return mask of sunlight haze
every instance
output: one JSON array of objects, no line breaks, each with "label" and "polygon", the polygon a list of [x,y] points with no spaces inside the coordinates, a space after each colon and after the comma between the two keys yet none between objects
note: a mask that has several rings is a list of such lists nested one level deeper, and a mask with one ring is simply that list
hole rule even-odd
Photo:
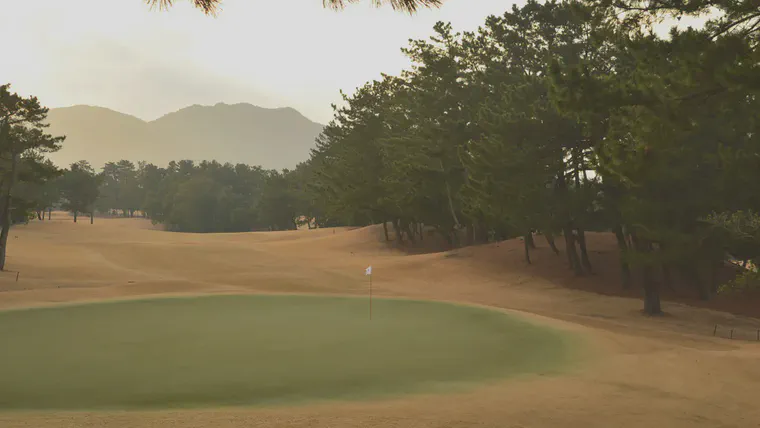
[{"label": "sunlight haze", "polygon": [[[0,67],[0,428],[239,428],[262,427],[317,428],[556,428],[675,428],[760,427],[760,115],[760,0],[2,0]],[[174,4],[161,11],[145,3]],[[353,3],[338,11],[323,6]]]},{"label": "sunlight haze", "polygon": [[348,92],[385,72],[394,74],[409,64],[400,50],[410,38],[428,38],[436,21],[451,21],[457,30],[475,30],[489,14],[502,14],[513,3],[505,0],[448,0],[440,10],[422,10],[413,16],[394,11],[389,7],[375,8],[367,1],[352,5],[340,12],[323,8],[320,0],[293,0],[282,2],[255,0],[225,0],[218,18],[208,17],[181,0],[169,11],[153,11],[141,0],[28,0],[3,4],[5,19],[0,29],[2,40],[14,40],[0,70],[0,82],[13,82],[13,89],[23,94],[39,96],[50,108],[82,104],[103,106],[149,120],[190,105],[245,102],[265,107],[291,106],[316,122],[327,123],[332,115],[330,104],[339,101],[339,89]]}]

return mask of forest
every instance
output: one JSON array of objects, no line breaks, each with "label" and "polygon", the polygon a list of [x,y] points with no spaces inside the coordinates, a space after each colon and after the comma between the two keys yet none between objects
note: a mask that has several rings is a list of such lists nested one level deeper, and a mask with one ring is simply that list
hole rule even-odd
[{"label": "forest", "polygon": [[[760,244],[760,155],[759,52],[760,9],[753,2],[659,1],[574,2],[530,2],[488,19],[476,32],[455,32],[449,24],[438,23],[431,39],[412,41],[405,51],[414,66],[397,76],[385,75],[347,96],[320,137],[309,163],[312,179],[306,186],[325,216],[357,225],[388,221],[407,240],[421,239],[419,224],[435,228],[455,246],[483,243],[491,236],[501,239],[524,235],[526,263],[530,262],[531,233],[540,232],[554,249],[554,236],[564,239],[568,266],[579,276],[594,272],[585,237],[586,231],[614,232],[620,252],[621,287],[632,287],[632,270],[637,268],[644,292],[644,313],[661,314],[659,286],[678,277],[691,285],[704,300],[718,291],[756,286]],[[674,29],[661,36],[654,29],[660,18],[702,14],[707,22],[699,28]],[[745,273],[721,288],[715,273],[729,259],[739,260]]]},{"label": "forest", "polygon": [[194,162],[187,160],[169,163],[165,168],[144,162],[134,163],[127,160],[106,163],[99,173],[86,161],[80,161],[61,171],[49,164],[49,177],[35,181],[20,181],[17,185],[18,202],[13,205],[16,222],[35,218],[42,221],[54,208],[72,212],[74,223],[82,213],[89,217],[90,222],[95,222],[95,215],[111,217],[143,217],[151,219],[154,224],[163,224],[168,231],[195,233],[212,233],[283,230],[294,230],[301,226],[314,227],[328,225],[313,215],[307,219],[304,214],[314,212],[304,205],[304,190],[298,175],[302,170],[267,170],[242,164],[221,164],[215,161]]},{"label": "forest", "polygon": [[[529,263],[534,235],[541,235],[557,253],[556,240],[563,239],[568,268],[580,276],[593,273],[593,261],[585,242],[587,231],[614,233],[620,253],[621,287],[633,287],[634,269],[644,291],[644,313],[661,314],[659,286],[676,279],[689,283],[702,298],[760,285],[757,266],[760,261],[760,65],[760,10],[755,3],[718,0],[677,0],[530,1],[499,16],[490,16],[476,32],[457,32],[447,23],[437,23],[429,40],[413,40],[403,50],[413,65],[397,75],[384,75],[347,94],[318,139],[309,159],[292,170],[274,171],[255,166],[181,161],[162,166],[118,160],[97,171],[84,161],[60,171],[43,157],[66,142],[43,132],[45,111],[37,99],[11,94],[8,84],[0,89],[0,155],[3,163],[0,248],[3,262],[9,226],[30,216],[41,218],[54,207],[94,217],[94,213],[145,216],[171,230],[187,232],[223,232],[296,229],[302,223],[309,227],[385,225],[400,242],[422,239],[423,230],[433,230],[455,247],[523,236],[525,262]],[[706,23],[696,28],[673,28],[665,35],[655,31],[656,23],[700,14]],[[735,261],[743,271],[730,284],[718,284],[715,273],[729,260]]]}]

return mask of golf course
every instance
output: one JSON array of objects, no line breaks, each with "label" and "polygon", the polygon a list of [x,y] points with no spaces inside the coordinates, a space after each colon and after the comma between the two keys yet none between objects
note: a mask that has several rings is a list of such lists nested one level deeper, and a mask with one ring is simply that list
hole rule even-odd
[{"label": "golf course", "polygon": [[[210,234],[175,233],[158,230],[148,220],[95,218],[95,224],[73,223],[67,213],[53,213],[52,219],[13,227],[7,268],[0,278],[0,427],[135,426],[247,427],[252,426],[336,427],[363,426],[446,427],[557,426],[594,427],[650,425],[676,427],[752,426],[760,417],[754,402],[760,350],[756,342],[711,336],[715,323],[754,332],[756,321],[722,312],[668,301],[666,318],[641,317],[638,298],[607,296],[579,289],[560,259],[539,243],[530,266],[520,260],[521,241],[507,241],[445,252],[423,252],[413,256],[384,242],[382,228],[330,228],[281,232]],[[611,281],[601,250],[597,281]],[[372,264],[373,295],[371,320],[368,278],[363,270]],[[595,247],[605,249],[605,235],[589,235]]]},{"label": "golf course", "polygon": [[554,368],[569,356],[562,335],[494,311],[447,304],[385,299],[375,302],[376,317],[368,320],[366,300],[353,298],[287,296],[225,296],[140,300],[0,312],[0,341],[5,344],[0,372],[0,408],[81,409],[281,404],[309,400],[352,399],[399,393],[452,388],[459,382],[495,379],[522,373],[540,373]]}]

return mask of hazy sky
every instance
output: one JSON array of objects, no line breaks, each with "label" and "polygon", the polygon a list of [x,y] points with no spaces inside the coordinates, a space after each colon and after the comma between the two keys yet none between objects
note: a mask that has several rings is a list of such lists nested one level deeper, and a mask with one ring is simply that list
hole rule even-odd
[{"label": "hazy sky", "polygon": [[367,0],[339,12],[323,9],[321,0],[224,0],[222,13],[216,18],[206,17],[184,0],[177,0],[175,7],[166,12],[152,11],[140,0],[25,0],[3,2],[3,16],[0,22],[0,39],[4,40],[0,71],[0,82],[13,84],[12,89],[25,95],[37,95],[46,106],[57,107],[78,104],[100,105],[150,120],[188,105],[246,102],[267,107],[292,106],[313,120],[325,123],[331,118],[330,104],[339,100],[339,88],[349,92],[383,72],[396,73],[409,64],[399,50],[410,38],[427,38],[436,20],[451,21],[457,30],[476,29],[489,14],[501,14],[513,3],[509,0],[447,0],[440,10],[423,10],[414,16],[392,11],[389,7],[374,9]]}]

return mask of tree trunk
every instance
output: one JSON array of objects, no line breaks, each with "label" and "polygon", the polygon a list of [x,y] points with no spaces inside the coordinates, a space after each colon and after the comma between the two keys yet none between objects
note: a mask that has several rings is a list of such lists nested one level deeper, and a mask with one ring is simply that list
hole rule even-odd
[{"label": "tree trunk", "polygon": [[497,242],[503,241],[509,238],[510,236],[507,231],[503,229],[498,229],[500,230],[496,230],[494,235]]},{"label": "tree trunk", "polygon": [[94,211],[91,211],[90,214],[90,224],[93,224],[94,222]]},{"label": "tree trunk", "polygon": [[[673,285],[672,277],[671,272],[671,264],[666,261],[662,261],[661,264],[662,279],[663,285],[669,289],[670,291],[675,292]],[[658,243],[659,252],[663,253],[663,257],[660,259],[665,260],[664,253],[665,247],[662,243]]]},{"label": "tree trunk", "polygon": [[672,292],[676,292],[673,286],[673,283],[670,264],[664,262],[661,267],[662,272],[663,284],[668,289]]},{"label": "tree trunk", "polygon": [[692,265],[681,265],[680,270],[681,274],[684,280],[697,291],[698,295],[701,300],[708,300],[710,294],[708,285],[701,280],[696,266]]},{"label": "tree trunk", "polygon": [[[577,239],[581,254],[581,261],[582,265],[588,273],[592,273],[592,267],[588,255],[586,245],[585,232],[582,227],[577,227]],[[576,147],[573,151],[572,155],[574,164],[575,164],[574,179],[576,187],[576,191],[581,191],[580,170],[585,168],[583,165],[583,155],[580,148]]]},{"label": "tree trunk", "polygon": [[459,248],[463,245],[461,245],[461,241],[458,229],[455,228],[450,231],[450,234],[452,238],[452,244],[453,248]]},{"label": "tree trunk", "polygon": [[568,223],[563,229],[563,234],[565,238],[566,246],[566,251],[569,263],[570,264],[570,268],[574,270],[575,274],[580,276],[584,274],[577,252],[575,244],[575,237],[571,225]]},{"label": "tree trunk", "polygon": [[619,250],[619,259],[621,270],[621,275],[622,287],[627,290],[632,285],[632,281],[630,269],[627,259],[628,247],[623,231],[622,225],[618,224],[613,229],[617,242]]},{"label": "tree trunk", "polygon": [[78,211],[74,210],[74,222],[76,223],[77,221]]},{"label": "tree trunk", "polygon": [[[2,231],[0,231],[0,272],[5,270],[6,255],[7,243],[9,233],[10,223],[10,216],[7,208],[4,207],[0,226],[2,226]],[[5,199],[9,200],[10,198]]]},{"label": "tree trunk", "polygon": [[400,221],[399,219],[395,219],[392,223],[395,235],[395,240],[400,243],[403,242],[403,237],[400,226]]},{"label": "tree trunk", "polygon": [[[644,292],[644,313],[651,315],[658,315],[662,314],[659,290],[653,274],[653,270],[651,265],[647,260],[642,268],[642,277]],[[651,253],[651,244],[631,234],[632,241],[637,251],[644,253]]]},{"label": "tree trunk", "polygon": [[48,220],[52,220],[51,219],[52,208],[48,208]]},{"label": "tree trunk", "polygon": [[411,224],[407,222],[407,223],[404,224],[404,229],[407,233],[409,239],[412,244],[414,244],[416,242],[413,231],[412,232]]},{"label": "tree trunk", "polygon": [[661,315],[662,313],[659,291],[656,283],[653,279],[651,266],[645,266],[642,276],[644,283],[644,312],[649,315]]},{"label": "tree trunk", "polygon": [[536,249],[536,246],[534,240],[532,231],[529,230],[527,234],[525,235],[525,239],[528,244],[532,249]]},{"label": "tree trunk", "polygon": [[718,279],[718,275],[719,271],[723,266],[723,259],[710,263],[710,270],[709,283],[704,283],[701,289],[704,289],[704,300],[708,300],[711,294],[717,292],[719,286]]},{"label": "tree trunk", "polygon": [[490,242],[489,241],[489,235],[488,230],[487,228],[483,226],[482,222],[478,222],[476,229],[476,241],[481,244]]},{"label": "tree trunk", "polygon": [[384,221],[383,224],[383,230],[386,243],[388,241],[390,241],[388,232],[387,221]]},{"label": "tree trunk", "polygon": [[[458,219],[454,208],[453,199],[452,199],[450,186],[447,179],[445,181],[445,185],[448,201],[450,212],[456,228],[458,229],[460,227],[460,223]],[[442,159],[439,159],[442,174],[446,174],[445,173],[444,167]]]},{"label": "tree trunk", "polygon": [[[577,252],[575,245],[575,237],[573,231],[573,223],[571,214],[568,207],[564,206],[561,213],[564,218],[562,230],[565,239],[567,256],[570,267],[573,269],[576,275],[583,275],[584,273]],[[555,188],[561,199],[565,206],[568,202],[563,200],[567,197],[567,185],[565,175],[565,163],[561,160],[561,168],[557,174],[556,179],[556,184]]]},{"label": "tree trunk", "polygon": [[444,231],[444,230],[437,227],[436,226],[436,230],[440,235],[446,242],[448,246],[448,248],[452,248],[454,247],[454,243],[452,239],[452,234]]},{"label": "tree trunk", "polygon": [[587,273],[591,273],[593,272],[589,257],[587,251],[586,241],[585,236],[585,230],[581,228],[577,228],[577,233],[579,246],[581,254],[581,262]]},{"label": "tree trunk", "polygon": [[16,181],[18,173],[17,166],[20,156],[17,152],[12,155],[10,176],[8,180],[3,180],[5,185],[2,197],[2,210],[0,213],[0,227],[2,227],[2,231],[0,231],[0,271],[5,270],[7,247],[7,243],[11,221],[11,209],[10,211],[12,189]]},{"label": "tree trunk", "polygon": [[544,236],[547,242],[552,250],[556,255],[560,255],[560,252],[556,246],[553,234],[550,232],[544,232]]},{"label": "tree trunk", "polygon": [[43,211],[41,210],[37,210],[36,212],[38,220],[42,221],[43,219],[44,221]]},{"label": "tree trunk", "polygon": [[424,239],[424,230],[423,223],[418,223],[418,228],[420,241],[421,243]]},{"label": "tree trunk", "polygon": [[531,264],[530,255],[530,245],[529,240],[530,232],[524,236],[523,242],[524,240],[524,250],[525,260],[527,264]]}]

